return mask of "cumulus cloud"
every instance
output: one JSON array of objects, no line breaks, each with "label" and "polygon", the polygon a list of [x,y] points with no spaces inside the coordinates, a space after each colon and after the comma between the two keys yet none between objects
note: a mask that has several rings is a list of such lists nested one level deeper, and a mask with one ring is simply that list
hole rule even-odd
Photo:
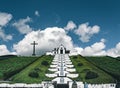
[{"label": "cumulus cloud", "polygon": [[85,47],[85,48],[78,47],[74,48],[76,49],[76,53],[80,54],[84,56],[102,56],[106,55],[106,51],[104,50],[106,46],[105,43],[105,41],[102,41],[106,39],[101,39],[101,41],[99,42],[97,42],[90,46]]},{"label": "cumulus cloud", "polygon": [[83,52],[83,48],[79,47],[76,47],[71,51],[70,52],[71,57],[72,55],[76,55],[80,54],[81,55],[82,50]]},{"label": "cumulus cloud", "polygon": [[117,44],[116,44],[115,48],[110,48],[112,49],[107,50],[107,55],[109,56],[116,57],[120,56],[120,42]]},{"label": "cumulus cloud", "polygon": [[7,49],[6,45],[0,45],[0,55],[5,55],[10,54],[9,50]]},{"label": "cumulus cloud", "polygon": [[85,56],[107,56],[116,57],[120,57],[120,42],[118,43],[117,43],[115,47],[107,50],[105,50],[106,45],[105,44],[106,40],[105,39],[101,39],[101,41],[99,42],[97,42],[93,44],[90,46],[84,47],[86,48],[79,47],[75,47],[73,53],[72,51],[71,55],[78,55],[79,54]]},{"label": "cumulus cloud", "polygon": [[4,40],[5,41],[12,40],[12,35],[8,34],[9,35],[5,34],[5,33],[0,27],[0,38]]},{"label": "cumulus cloud", "polygon": [[12,19],[12,15],[7,13],[1,12],[0,13],[0,39],[1,39],[5,40],[3,41],[12,40],[12,35],[6,34],[5,33],[3,29],[3,27],[7,25],[10,20]]},{"label": "cumulus cloud", "polygon": [[1,12],[0,13],[0,26],[4,26],[12,19],[12,15],[7,13]]},{"label": "cumulus cloud", "polygon": [[69,21],[66,27],[63,28],[68,31],[71,30],[75,29],[77,27],[75,23],[73,21]]},{"label": "cumulus cloud", "polygon": [[53,27],[49,28],[44,29],[46,30],[41,30],[33,31],[29,33],[19,42],[13,46],[15,51],[16,51],[18,55],[32,55],[32,45],[29,45],[34,41],[35,41],[39,44],[37,45],[36,46],[36,54],[39,55],[40,55],[46,52],[46,51],[50,51],[57,47],[61,44],[63,44],[67,49],[71,49],[73,48],[73,44],[70,36],[68,36],[63,28]]},{"label": "cumulus cloud", "polygon": [[68,49],[72,50],[71,53],[71,55],[75,55],[80,54],[84,56],[104,56],[108,55],[114,57],[120,56],[120,42],[115,46],[117,47],[107,50],[105,50],[106,45],[105,44],[106,40],[105,39],[101,39],[100,41],[93,44],[84,48],[80,47],[75,47],[70,36],[68,36],[63,28],[53,27],[49,27],[51,28],[47,28],[43,30],[39,30],[30,32],[27,34],[26,34],[24,38],[16,44],[13,45],[14,50],[15,50],[18,55],[23,55],[27,56],[32,55],[33,50],[33,46],[30,44],[34,41],[35,41],[39,44],[37,45],[36,46],[36,53],[37,55],[41,55],[47,51],[51,51],[52,50],[56,47],[57,47],[61,44],[62,44]]},{"label": "cumulus cloud", "polygon": [[26,34],[32,31],[32,29],[27,23],[31,22],[32,21],[30,17],[25,18],[27,19],[21,19],[17,22],[13,23],[13,26],[17,28],[18,31],[22,34]]},{"label": "cumulus cloud", "polygon": [[35,15],[37,16],[41,16],[40,15],[38,11],[35,11]]},{"label": "cumulus cloud", "polygon": [[86,23],[79,25],[78,29],[74,31],[76,35],[78,35],[79,36],[81,41],[84,42],[89,42],[90,38],[95,34],[96,34],[100,31],[100,27],[96,25],[92,27],[88,25],[90,24],[89,23]]}]

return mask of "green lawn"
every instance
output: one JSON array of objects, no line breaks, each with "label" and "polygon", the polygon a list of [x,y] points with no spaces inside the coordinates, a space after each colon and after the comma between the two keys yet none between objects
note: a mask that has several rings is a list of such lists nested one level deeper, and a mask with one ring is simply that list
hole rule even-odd
[{"label": "green lawn", "polygon": [[[46,73],[47,73],[49,66],[50,65],[52,60],[53,60],[53,56],[43,56],[41,57],[29,66],[23,70],[19,73],[12,77],[12,81],[15,82],[30,83],[39,83],[43,81],[41,80],[48,80],[50,79],[46,77],[45,74]],[[29,74],[31,71],[36,70],[34,69],[39,69],[38,73],[39,75],[39,77],[37,78],[30,77]],[[50,64],[48,66],[42,65],[42,63],[41,65],[42,61],[46,61]]]},{"label": "green lawn", "polygon": [[[11,82],[16,83],[40,83],[45,80],[51,80],[51,78],[46,77],[45,74],[50,72],[48,70],[48,69],[54,57],[52,56],[48,56],[44,55],[40,57],[20,57],[14,56],[9,58],[9,56],[5,57],[7,59],[0,59],[0,79],[3,80],[5,78],[9,78],[10,76]],[[120,76],[120,63],[119,58],[115,59],[116,58],[106,57],[83,57],[79,55],[77,56],[72,56],[70,57],[72,61],[74,66],[75,66],[76,70],[79,75],[79,77],[72,80],[77,80],[89,83],[108,83],[115,82],[115,79],[111,76],[108,73],[112,73],[110,74],[118,76],[118,80]],[[87,79],[85,78],[86,74],[89,70],[90,71],[94,72],[98,74],[98,77],[93,79]],[[35,78],[34,77],[30,77],[29,74],[30,72],[34,72],[35,71],[37,72],[39,76]],[[79,62],[79,67],[78,65]],[[109,72],[107,73],[105,72]]]},{"label": "green lawn", "polygon": [[1,58],[0,61],[0,80],[7,79],[18,72],[23,69],[38,58],[34,57],[23,57],[11,56],[13,57],[9,56],[3,56],[5,57],[0,57]]},{"label": "green lawn", "polygon": [[[79,72],[79,77],[74,80],[80,80],[84,82],[93,83],[107,83],[114,82],[114,78],[109,75],[103,71],[99,69],[95,66],[86,60],[84,57],[80,56],[72,56],[70,57],[77,71],[78,74]],[[86,74],[89,70],[90,71],[97,73],[99,76],[99,77],[92,79],[85,79]],[[78,63],[82,63],[83,65],[82,66],[78,66]]]},{"label": "green lawn", "polygon": [[95,65],[100,68],[112,75],[119,81],[120,81],[120,59],[118,58],[114,58],[106,56],[104,57],[86,57],[87,60]]}]

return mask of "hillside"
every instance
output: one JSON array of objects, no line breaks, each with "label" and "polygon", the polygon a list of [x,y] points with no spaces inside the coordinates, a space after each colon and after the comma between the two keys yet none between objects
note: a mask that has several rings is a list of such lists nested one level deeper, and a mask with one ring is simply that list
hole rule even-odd
[{"label": "hillside", "polygon": [[[44,80],[51,80],[51,79],[46,77],[45,74],[46,73],[48,73],[48,69],[50,64],[53,59],[53,56],[48,56],[44,55],[40,57],[26,57],[10,56],[6,56],[0,57],[0,80],[6,80],[10,79],[10,81],[14,83],[18,82],[27,83],[39,83],[43,81]],[[72,61],[72,62],[76,69],[79,76],[78,78],[72,80],[77,80],[90,83],[111,83],[116,81],[117,79],[119,82],[120,76],[120,63],[119,58],[103,57],[83,57],[79,55],[77,56],[72,56],[70,57]]]},{"label": "hillside", "polygon": [[84,82],[93,83],[110,83],[115,82],[115,79],[111,76],[105,72],[94,65],[90,62],[85,59],[86,58],[79,55],[77,56],[71,56],[71,59],[73,63],[74,64],[77,71],[78,74],[79,72],[79,77],[76,79],[74,80],[80,80]]},{"label": "hillside", "polygon": [[38,58],[34,57],[21,57],[9,55],[5,55],[7,56],[1,56],[0,59],[0,80],[6,80],[20,71],[26,67]]},{"label": "hillside", "polygon": [[12,77],[12,81],[15,82],[30,83],[39,83],[43,81],[44,80],[51,80],[45,76],[45,73],[47,73],[49,65],[50,65],[52,60],[53,60],[53,56],[43,56],[41,57],[40,57],[34,62],[19,73]]},{"label": "hillside", "polygon": [[9,58],[18,57],[15,55],[2,55],[4,56],[0,56],[0,60],[9,59]]},{"label": "hillside", "polygon": [[120,81],[120,59],[118,58],[114,58],[106,56],[104,57],[86,57],[85,59],[96,66],[97,67],[102,70],[114,77],[117,81]]}]

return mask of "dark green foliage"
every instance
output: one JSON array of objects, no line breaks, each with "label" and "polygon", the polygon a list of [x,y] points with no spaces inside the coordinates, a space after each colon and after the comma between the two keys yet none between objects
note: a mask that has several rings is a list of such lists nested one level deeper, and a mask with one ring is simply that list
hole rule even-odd
[{"label": "dark green foliage", "polygon": [[2,55],[4,56],[0,56],[0,60],[9,59],[9,58],[18,57],[15,55]]},{"label": "dark green foliage", "polygon": [[[37,59],[36,57],[20,57],[9,55],[5,56],[3,56],[7,59],[4,59],[0,60],[0,79],[4,79],[5,80],[9,78],[15,74],[19,72],[23,69],[29,65]],[[7,58],[9,57],[10,57],[12,58]]]},{"label": "dark green foliage", "polygon": [[85,79],[93,79],[98,77],[98,74],[94,72],[90,71],[89,70],[86,74]]},{"label": "dark green foliage", "polygon": [[[74,65],[76,69],[76,73],[80,74],[79,75],[78,78],[73,79],[76,80],[77,80],[89,83],[110,83],[115,82],[113,77],[112,77],[104,71],[100,69],[91,63],[92,62],[87,61],[85,57],[79,55],[76,56],[77,58],[78,59],[74,59],[72,55],[71,58],[71,60]],[[90,71],[92,71],[93,72],[98,74],[96,75],[95,73],[95,76],[96,78],[92,77],[93,78],[95,79],[87,79],[85,78],[87,73]],[[78,63],[82,63],[84,65],[82,66],[78,66]],[[96,76],[99,75],[98,76],[98,77]]]},{"label": "dark green foliage", "polygon": [[120,57],[115,58],[120,61]]},{"label": "dark green foliage", "polygon": [[33,78],[38,78],[39,76],[38,72],[34,71],[33,71],[29,73],[29,76]]},{"label": "dark green foliage", "polygon": [[78,66],[83,66],[83,64],[79,62],[77,65]]},{"label": "dark green foliage", "polygon": [[46,55],[48,56],[44,55],[40,57],[35,61],[24,69],[17,74],[13,76],[12,77],[12,82],[17,83],[15,82],[19,83],[23,82],[21,83],[41,83],[43,81],[47,80],[51,80],[53,79],[46,77],[48,76],[45,76],[47,69],[48,71],[49,66],[42,65],[42,62],[45,61],[46,61],[50,64],[52,62],[53,58],[53,56],[48,55],[50,56]]},{"label": "dark green foliage", "polygon": [[37,72],[42,71],[40,70],[42,69],[38,68],[33,69]]},{"label": "dark green foliage", "polygon": [[5,80],[9,78],[13,75],[17,73],[21,70],[23,69],[21,68],[22,69],[17,69],[13,71],[11,70],[10,72],[10,70],[2,74],[5,74],[3,76],[4,78],[3,79]]},{"label": "dark green foliage", "polygon": [[102,57],[86,57],[86,61],[87,60],[99,68],[111,75],[119,81],[120,81],[120,60],[119,62],[118,58],[114,58],[106,56]]},{"label": "dark green foliage", "polygon": [[42,61],[41,64],[45,66],[48,66],[49,65],[48,61]]},{"label": "dark green foliage", "polygon": [[78,57],[77,56],[73,56],[73,59],[77,59]]}]

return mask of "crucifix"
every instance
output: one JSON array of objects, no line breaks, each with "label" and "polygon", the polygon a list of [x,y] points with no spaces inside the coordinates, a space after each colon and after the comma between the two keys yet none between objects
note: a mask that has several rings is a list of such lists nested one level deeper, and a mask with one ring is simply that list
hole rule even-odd
[{"label": "crucifix", "polygon": [[37,44],[34,40],[33,43],[30,44],[33,45],[33,54],[31,55],[35,56],[36,55],[35,52],[35,45],[38,45],[38,42]]}]

